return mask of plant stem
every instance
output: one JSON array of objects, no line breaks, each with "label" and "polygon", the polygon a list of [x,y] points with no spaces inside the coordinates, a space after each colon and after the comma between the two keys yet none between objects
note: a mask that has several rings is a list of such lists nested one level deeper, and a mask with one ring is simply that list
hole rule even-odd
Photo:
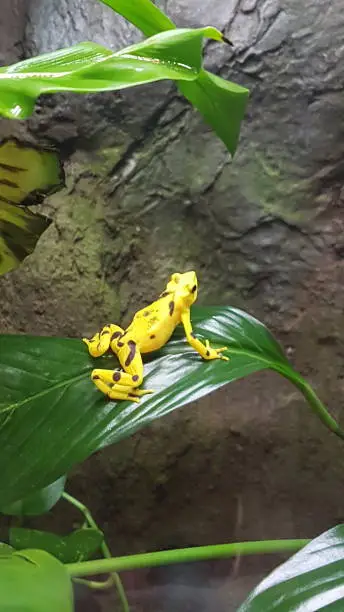
[{"label": "plant stem", "polygon": [[[75,498],[64,491],[62,497],[68,502],[78,509],[84,516],[89,526],[101,531],[97,525],[89,509],[85,505]],[[109,571],[111,574],[112,580],[117,589],[118,596],[122,606],[123,612],[130,612],[129,604],[125,592],[121,579],[114,569]],[[111,553],[104,539],[100,547],[104,557],[104,560],[111,560]],[[93,583],[89,585],[92,588],[97,588],[94,586],[98,583]],[[106,581],[99,588],[105,588]],[[108,573],[106,569],[104,573]]]},{"label": "plant stem", "polygon": [[336,420],[329,414],[324,405],[320,400],[312,388],[310,384],[305,381],[299,388],[301,392],[308,402],[313,410],[319,417],[326,426],[337,436],[343,440],[344,440],[344,432],[339,426]]},{"label": "plant stem", "polygon": [[324,405],[318,397],[315,392],[312,388],[310,384],[305,381],[298,387],[299,388],[313,410],[327,427],[340,438],[344,440],[344,432],[339,426],[335,419],[331,416]]},{"label": "plant stem", "polygon": [[301,392],[313,411],[327,428],[340,438],[344,440],[344,432],[340,427],[335,419],[330,414],[325,406],[321,401],[309,383],[299,374],[290,368],[287,371],[284,367],[272,366],[273,369],[281,374],[295,385]]},{"label": "plant stem", "polygon": [[214,559],[227,558],[234,556],[271,553],[294,552],[299,550],[311,541],[307,539],[295,539],[293,540],[278,540],[246,542],[227,544],[205,546],[147,553],[133,555],[115,558],[111,558],[68,564],[65,566],[71,577],[94,575],[110,572],[118,572],[142,568],[198,561]]},{"label": "plant stem", "polygon": [[81,578],[73,577],[73,581],[86,586],[91,589],[98,590],[106,590],[114,586],[113,574],[109,574],[109,576],[107,580],[103,581],[95,581]]}]

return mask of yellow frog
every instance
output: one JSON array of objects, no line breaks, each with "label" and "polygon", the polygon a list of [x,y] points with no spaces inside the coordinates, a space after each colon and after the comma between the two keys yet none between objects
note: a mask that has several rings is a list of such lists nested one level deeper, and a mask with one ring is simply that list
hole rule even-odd
[{"label": "yellow frog", "polygon": [[93,369],[91,377],[97,388],[113,400],[128,400],[139,402],[139,397],[145,394],[154,392],[151,390],[142,390],[138,388],[143,382],[144,369],[141,355],[159,349],[167,343],[179,322],[183,324],[188,343],[206,360],[218,359],[229,360],[221,353],[228,347],[212,348],[207,339],[204,345],[193,333],[190,317],[190,308],[197,298],[198,285],[196,273],[192,271],[184,273],[175,273],[171,276],[166,288],[156,301],[136,313],[132,321],[126,330],[114,324],[107,325],[90,340],[83,339],[93,357],[101,356],[110,348],[118,357],[123,370]]}]

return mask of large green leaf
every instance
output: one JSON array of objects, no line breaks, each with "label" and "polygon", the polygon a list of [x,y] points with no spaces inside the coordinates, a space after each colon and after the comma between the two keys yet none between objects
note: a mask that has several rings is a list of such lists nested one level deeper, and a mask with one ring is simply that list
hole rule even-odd
[{"label": "large green leaf", "polygon": [[206,121],[223,141],[230,152],[234,154],[248,98],[248,90],[204,71],[201,66],[201,44],[203,36],[219,40],[226,40],[216,29],[211,27],[191,30],[176,29],[172,21],[149,0],[100,0],[137,26],[150,39],[115,53],[99,45],[89,42],[81,43],[70,48],[43,55],[0,69],[0,115],[10,118],[23,119],[32,113],[36,98],[41,94],[61,91],[92,92],[115,90],[164,79],[172,79],[178,82],[181,91],[201,113]]},{"label": "large green leaf", "polygon": [[133,24],[142,31],[145,36],[150,37],[162,31],[167,31],[176,27],[174,23],[156,6],[149,0],[101,0],[103,3],[111,8]]},{"label": "large green leaf", "polygon": [[199,110],[206,122],[210,125],[217,135],[224,143],[232,155],[234,155],[237,145],[239,137],[241,123],[244,117],[249,94],[248,90],[230,81],[228,81],[202,69],[196,81],[191,83],[179,82],[179,89],[188,100]]},{"label": "large green leaf", "polygon": [[222,34],[214,28],[207,27],[196,29],[176,29],[160,33],[142,42],[116,52],[111,51],[103,46],[89,42],[80,43],[72,47],[32,58],[4,68],[0,69],[0,114],[10,118],[27,118],[32,112],[36,98],[42,94],[62,91],[85,92],[95,92],[120,89],[164,79],[185,80],[195,80],[200,71],[202,63],[202,42],[205,37],[222,40]]},{"label": "large green leaf", "polygon": [[[240,125],[244,115],[248,99],[249,91],[245,88],[221,78],[202,69],[196,81],[186,83],[179,82],[179,89],[188,100],[194,105],[233,155],[236,149],[240,131]],[[100,0],[105,4],[131,22],[147,36],[151,36],[161,31],[176,28],[175,24],[150,0]]]},{"label": "large green leaf", "polygon": [[[172,340],[162,350],[146,357],[144,386],[156,390],[154,394],[144,397],[139,404],[124,401],[116,402],[110,401],[96,389],[90,379],[91,370],[95,367],[113,368],[118,365],[114,356],[105,356],[99,359],[91,359],[82,340],[0,335],[0,507],[23,498],[60,477],[96,450],[130,435],[160,417],[211,392],[225,384],[266,368],[273,368],[288,377],[304,391],[301,377],[293,371],[279,345],[265,327],[250,315],[233,308],[205,308],[193,307],[192,312],[195,333],[217,345],[229,345],[230,362],[217,360],[205,362],[186,342],[182,328],[178,328]],[[336,431],[337,423],[319,410],[319,415],[332,430]]]},{"label": "large green leaf", "polygon": [[[66,480],[66,476],[62,476],[54,482],[50,484],[42,489],[37,491],[21,500],[16,501],[9,505],[0,508],[0,512],[3,514],[17,516],[34,516],[46,513],[54,506],[61,497],[63,493]],[[26,543],[27,544],[21,548],[40,548],[38,546]]]},{"label": "large green leaf", "polygon": [[10,528],[10,545],[17,550],[32,548],[44,550],[54,556],[60,561],[64,563],[74,563],[90,559],[100,548],[104,538],[103,533],[97,529],[93,528],[85,528],[79,529],[66,536],[62,536],[52,533],[32,529],[20,528]]},{"label": "large green leaf", "polygon": [[71,581],[63,564],[54,557],[41,550],[25,550],[18,552],[12,552],[8,546],[6,554],[0,554],[0,610],[6,612],[52,612],[73,612],[73,597]]},{"label": "large green leaf", "polygon": [[9,138],[0,143],[0,275],[19,265],[23,259],[33,251],[40,236],[51,222],[45,216],[32,212],[28,207],[42,202],[44,196],[51,194],[64,186],[64,175],[62,166],[57,155],[52,151],[26,144],[14,138]]},{"label": "large green leaf", "polygon": [[258,585],[239,609],[238,612],[314,612],[321,610],[344,611],[344,525],[339,525],[315,539],[274,571]]}]

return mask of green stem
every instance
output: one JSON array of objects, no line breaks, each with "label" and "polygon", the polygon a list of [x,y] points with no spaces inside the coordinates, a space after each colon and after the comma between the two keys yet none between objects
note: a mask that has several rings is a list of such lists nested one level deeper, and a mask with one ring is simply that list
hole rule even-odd
[{"label": "green stem", "polygon": [[335,434],[342,439],[344,439],[344,431],[340,427],[336,421],[329,413],[324,405],[318,397],[315,392],[309,384],[305,381],[299,386],[299,387],[306,400],[307,400],[313,410],[319,417],[324,424]]},{"label": "green stem", "polygon": [[75,577],[100,574],[110,572],[119,572],[123,571],[149,567],[214,559],[227,558],[240,555],[245,555],[290,552],[298,551],[311,541],[307,539],[297,539],[293,540],[278,540],[246,542],[206,546],[163,551],[139,554],[109,559],[102,559],[78,563],[68,564],[65,566],[71,577]]},{"label": "green stem", "polygon": [[298,373],[291,369],[286,370],[282,367],[272,366],[273,369],[281,374],[295,385],[301,392],[313,411],[327,428],[340,438],[344,440],[344,432],[340,427],[335,419],[330,414],[325,406],[318,397],[309,383],[301,377]]},{"label": "green stem", "polygon": [[113,574],[110,574],[107,580],[103,581],[93,581],[85,579],[73,577],[73,581],[86,586],[91,589],[98,590],[106,590],[113,587],[114,583],[113,578]]},{"label": "green stem", "polygon": [[[65,492],[63,492],[62,497],[68,502],[78,509],[82,513],[90,527],[100,530],[96,523],[91,513],[87,507],[77,499]],[[109,573],[111,573],[112,581],[116,588],[122,606],[123,612],[130,612],[129,605],[122,582],[119,576],[116,572],[116,570],[109,570]],[[101,550],[105,559],[103,560],[111,560],[111,553],[104,539],[101,545]],[[93,583],[91,588],[95,588],[95,583]],[[104,573],[107,573],[106,569]]]}]

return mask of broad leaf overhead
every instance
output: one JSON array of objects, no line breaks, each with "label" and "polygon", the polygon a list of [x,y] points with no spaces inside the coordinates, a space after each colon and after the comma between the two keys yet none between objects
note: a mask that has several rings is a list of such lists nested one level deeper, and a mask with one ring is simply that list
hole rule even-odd
[{"label": "broad leaf overhead", "polygon": [[181,29],[163,32],[140,43],[115,52],[95,43],[83,42],[72,47],[41,55],[4,68],[0,69],[0,91],[12,92],[14,105],[7,111],[8,101],[1,111],[10,118],[25,118],[32,112],[34,101],[41,94],[61,91],[88,92],[115,90],[164,79],[195,80],[201,68],[202,58],[202,40],[207,37],[222,41],[221,33],[214,28],[209,27],[197,29]]},{"label": "broad leaf overhead", "polygon": [[[140,404],[110,401],[96,389],[89,377],[94,367],[114,368],[118,365],[114,356],[106,356],[96,360],[91,358],[81,340],[6,335],[0,336],[0,474],[0,508],[24,498],[54,481],[99,448],[129,436],[154,420],[201,397],[230,382],[263,369],[272,368],[293,380],[293,375],[300,389],[303,379],[292,370],[279,345],[266,328],[254,318],[239,310],[228,308],[205,308],[193,307],[192,312],[195,333],[218,346],[228,345],[230,362],[220,360],[205,362],[186,342],[182,328],[178,327],[172,340],[162,350],[146,357],[144,386],[154,389],[156,393],[144,397]],[[337,425],[327,414],[318,414],[334,432]]]},{"label": "broad leaf overhead", "polygon": [[7,139],[0,144],[0,274],[4,274],[21,263],[25,257],[33,251],[40,236],[50,223],[49,219],[42,215],[32,212],[28,207],[42,202],[45,195],[49,195],[63,186],[64,182],[63,171],[57,155],[51,151],[44,150],[28,144],[23,144],[15,139]]},{"label": "broad leaf overhead", "polygon": [[101,0],[101,2],[111,8],[133,24],[142,31],[145,36],[152,36],[159,32],[174,29],[176,26],[162,11],[149,0]]},{"label": "broad leaf overhead", "polygon": [[311,542],[286,562],[275,570],[255,588],[243,605],[239,608],[238,612],[314,612],[318,610],[339,611],[344,610],[344,525],[339,525],[318,537]]},{"label": "broad leaf overhead", "polygon": [[[243,119],[249,95],[248,90],[232,82],[228,81],[202,69],[194,82],[179,82],[179,89],[184,95],[202,115],[206,122],[210,125],[217,135],[224,143],[233,156],[236,149],[240,131],[240,124]],[[150,0],[100,0],[105,4],[121,15],[142,31],[145,36],[151,36],[159,32],[176,28],[175,24]]]},{"label": "broad leaf overhead", "polygon": [[211,27],[196,29],[175,29],[158,33],[154,36],[137,44],[115,52],[95,43],[87,42],[29,59],[0,69],[0,112],[10,118],[24,118],[31,115],[36,98],[42,94],[62,91],[89,92],[116,90],[164,79],[185,80],[196,80],[202,65],[202,42],[204,38],[211,38],[218,41],[223,41],[222,33]]},{"label": "broad leaf overhead", "polygon": [[230,152],[234,155],[248,96],[248,90],[204,71],[202,67],[202,38],[211,38],[218,41],[228,42],[219,31],[212,27],[196,29],[177,29],[170,19],[148,0],[105,0],[105,3],[137,26],[149,39],[116,52],[94,43],[87,42],[29,59],[0,69],[0,115],[14,119],[24,119],[32,113],[36,99],[40,94],[67,91],[83,93],[117,90],[163,79],[172,79],[178,83],[183,94],[201,113],[206,121],[223,141]]},{"label": "broad leaf overhead", "polygon": [[[0,511],[2,514],[18,516],[33,516],[43,514],[49,511],[57,502],[63,494],[66,480],[66,476],[59,477],[59,479],[40,490],[36,491],[32,494],[7,506],[0,507]],[[37,547],[36,546],[26,545],[25,548]]]}]

